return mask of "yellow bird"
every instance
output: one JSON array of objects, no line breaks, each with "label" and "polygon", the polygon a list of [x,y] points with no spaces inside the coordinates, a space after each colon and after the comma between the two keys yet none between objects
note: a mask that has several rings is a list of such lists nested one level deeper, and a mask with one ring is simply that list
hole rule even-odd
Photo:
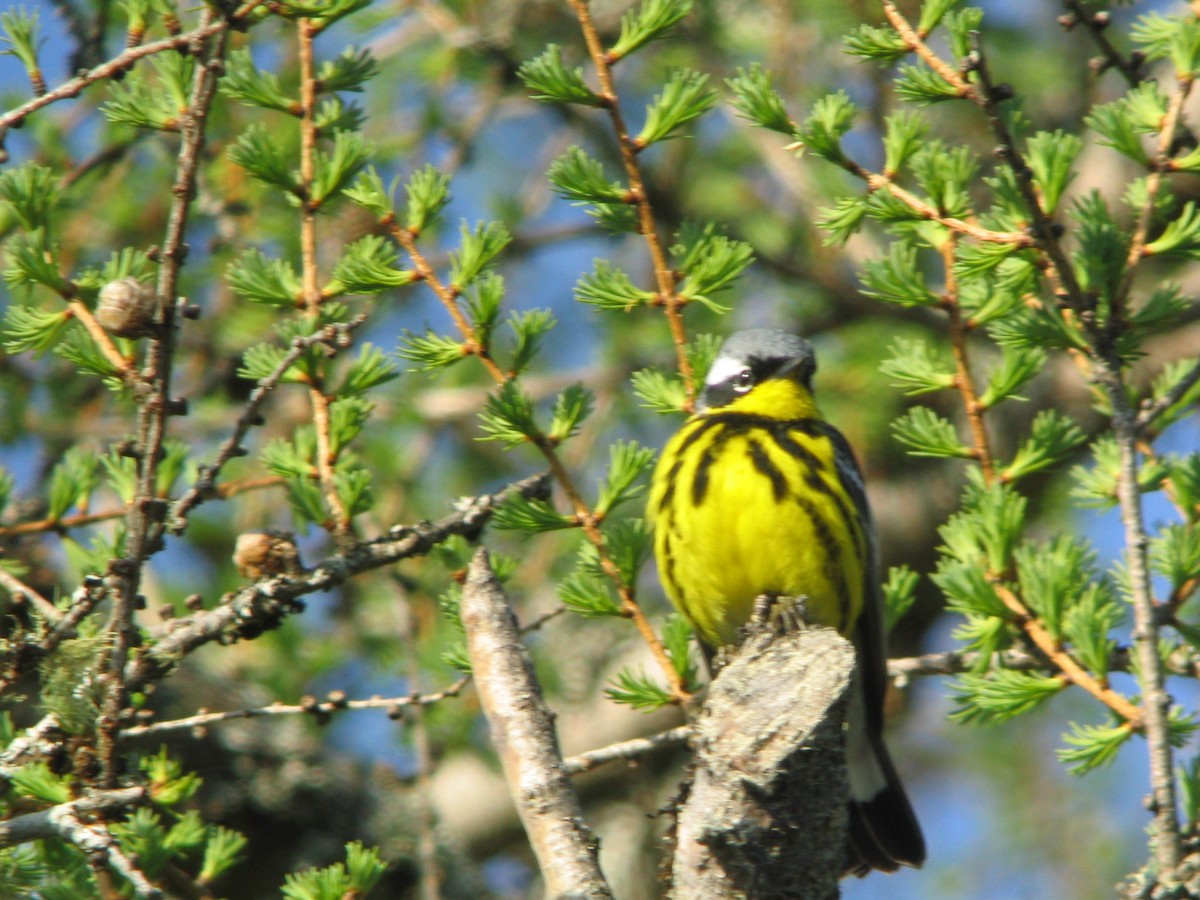
[{"label": "yellow bird", "polygon": [[883,740],[883,702],[888,680],[877,545],[862,476],[846,438],[820,416],[811,389],[817,361],[809,341],[775,329],[751,329],[734,334],[724,343],[708,374],[696,411],[664,448],[652,481],[647,513],[655,528],[655,555],[666,593],[693,628],[708,654],[737,641],[739,629],[750,619],[758,596],[803,597],[806,621],[835,628],[856,647],[858,675],[848,714],[847,754],[850,820],[846,872],[863,875],[872,869],[893,872],[901,865],[920,866],[925,858],[924,838]]}]

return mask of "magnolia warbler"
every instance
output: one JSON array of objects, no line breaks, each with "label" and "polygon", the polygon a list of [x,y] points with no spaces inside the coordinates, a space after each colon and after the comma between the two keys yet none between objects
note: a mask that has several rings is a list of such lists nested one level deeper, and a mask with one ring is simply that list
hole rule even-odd
[{"label": "magnolia warbler", "polygon": [[850,818],[846,872],[863,875],[873,868],[893,872],[902,864],[920,867],[926,854],[921,831],[883,741],[883,700],[888,681],[877,547],[862,476],[846,438],[819,415],[811,388],[817,361],[809,341],[774,329],[751,329],[734,334],[723,345],[709,371],[695,413],[665,447],[653,477],[647,512],[655,527],[655,552],[661,580],[669,597],[691,625],[708,654],[737,641],[739,629],[749,621],[759,596],[802,598],[806,621],[834,627],[856,647],[858,674],[848,713],[847,744]]}]

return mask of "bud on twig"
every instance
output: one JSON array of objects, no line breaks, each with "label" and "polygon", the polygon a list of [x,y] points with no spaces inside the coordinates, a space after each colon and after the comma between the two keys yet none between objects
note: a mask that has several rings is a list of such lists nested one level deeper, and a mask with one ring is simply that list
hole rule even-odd
[{"label": "bud on twig", "polygon": [[157,311],[157,298],[153,287],[142,283],[133,278],[123,278],[104,285],[100,292],[95,317],[101,326],[111,333],[120,337],[131,338],[149,337],[156,332],[155,315]]},{"label": "bud on twig", "polygon": [[244,577],[255,580],[277,574],[297,572],[301,568],[299,555],[292,534],[287,532],[270,531],[244,533],[238,537],[233,558],[237,571]]}]

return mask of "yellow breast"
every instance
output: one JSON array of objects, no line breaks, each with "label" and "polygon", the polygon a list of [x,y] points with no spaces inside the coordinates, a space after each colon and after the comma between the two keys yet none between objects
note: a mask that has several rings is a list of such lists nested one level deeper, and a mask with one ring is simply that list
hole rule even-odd
[{"label": "yellow breast", "polygon": [[[786,381],[770,399],[758,393],[769,384],[755,388],[757,404],[739,402],[692,418],[666,446],[654,476],[648,510],[655,527],[655,555],[666,592],[706,644],[715,647],[734,642],[739,628],[749,619],[758,595],[805,596],[808,620],[832,626],[848,634],[861,610],[867,552],[865,531],[837,471],[834,446],[807,397],[788,397]],[[805,401],[804,417],[780,418],[778,412],[795,412],[799,401]],[[775,416],[761,415],[764,404]]]}]

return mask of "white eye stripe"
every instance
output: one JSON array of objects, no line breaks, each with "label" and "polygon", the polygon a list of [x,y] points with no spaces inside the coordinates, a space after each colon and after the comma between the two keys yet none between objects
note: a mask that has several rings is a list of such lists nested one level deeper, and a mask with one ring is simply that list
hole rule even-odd
[{"label": "white eye stripe", "polygon": [[706,385],[711,386],[727,382],[740,374],[749,370],[745,363],[729,357],[717,357],[706,376]]}]

